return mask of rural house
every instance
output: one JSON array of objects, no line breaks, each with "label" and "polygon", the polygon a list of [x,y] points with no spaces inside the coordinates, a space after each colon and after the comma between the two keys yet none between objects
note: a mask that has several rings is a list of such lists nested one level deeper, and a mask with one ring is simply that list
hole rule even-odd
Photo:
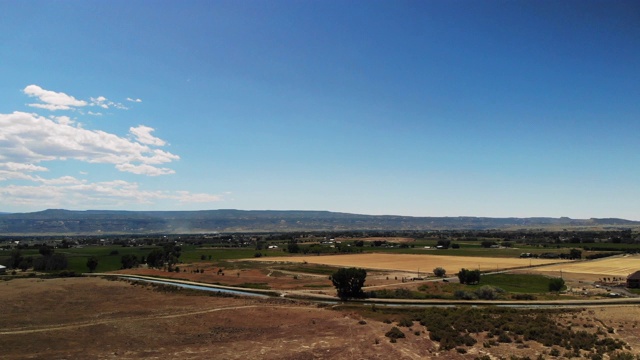
[{"label": "rural house", "polygon": [[627,277],[627,287],[630,288],[640,288],[640,271],[637,271]]},{"label": "rural house", "polygon": [[0,274],[4,274],[6,271],[6,267],[2,265],[0,265]]}]

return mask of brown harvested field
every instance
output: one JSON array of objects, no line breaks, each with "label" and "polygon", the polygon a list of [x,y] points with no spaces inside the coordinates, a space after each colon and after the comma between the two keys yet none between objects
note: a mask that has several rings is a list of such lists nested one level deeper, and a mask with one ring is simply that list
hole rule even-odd
[{"label": "brown harvested field", "polygon": [[[338,311],[303,303],[293,303],[277,299],[233,298],[193,295],[189,292],[160,292],[149,286],[86,277],[59,279],[19,279],[0,283],[0,302],[2,309],[0,320],[0,345],[2,359],[157,359],[164,358],[187,359],[472,359],[485,355],[507,358],[512,355],[534,358],[551,349],[528,340],[521,344],[496,344],[488,348],[482,346],[487,334],[475,334],[479,341],[462,354],[455,350],[442,350],[429,337],[428,328],[414,322],[411,329],[400,327],[407,336],[392,344],[384,334],[395,325],[368,318],[364,319],[354,311]],[[580,330],[612,329],[611,337],[626,340],[634,353],[640,346],[640,306],[617,306],[604,308],[587,308],[578,313],[562,315],[557,321]]]},{"label": "brown harvested field", "polygon": [[383,335],[392,326],[379,322],[359,323],[361,317],[354,314],[335,311],[307,304],[296,304],[277,299],[233,298],[188,295],[180,292],[158,292],[148,286],[134,285],[120,281],[109,281],[97,278],[68,278],[64,279],[20,279],[0,283],[0,302],[2,309],[0,320],[0,346],[2,359],[148,359],[170,358],[183,359],[417,359],[426,355],[433,344],[427,337],[416,337],[401,344],[391,344]]},{"label": "brown harvested field", "polygon": [[[223,269],[223,275],[218,274],[218,270],[222,267],[204,263],[200,264],[194,264],[181,266],[186,272],[175,273],[157,269],[145,268],[142,267],[111,272],[134,275],[157,276],[168,278],[178,279],[229,286],[247,287],[247,284],[259,285],[266,289],[281,290],[290,290],[304,288],[311,288],[332,287],[331,281],[325,275],[302,274],[267,268],[257,269],[235,269],[229,268]],[[194,273],[190,270],[196,268],[205,271],[202,273]]]},{"label": "brown harvested field", "polygon": [[391,243],[403,243],[414,242],[415,240],[416,239],[405,237],[368,237],[364,238],[338,238],[335,240],[344,241],[351,241],[356,240],[356,241],[360,240],[366,242],[383,241]]},{"label": "brown harvested field", "polygon": [[558,263],[567,261],[559,260],[479,257],[401,254],[370,253],[366,254],[331,255],[321,256],[274,257],[251,259],[251,261],[292,262],[318,264],[343,267],[359,267],[368,269],[404,271],[413,273],[418,271],[422,273],[431,272],[437,267],[442,267],[450,274],[457,273],[461,268],[478,269],[482,271],[499,270],[537,265]]},{"label": "brown harvested field", "polygon": [[575,262],[564,264],[553,265],[536,268],[535,272],[557,276],[562,272],[563,277],[569,277],[581,280],[585,280],[596,281],[603,277],[612,277],[625,278],[630,274],[636,271],[640,270],[640,255],[628,256],[617,257],[619,256],[587,261]]}]

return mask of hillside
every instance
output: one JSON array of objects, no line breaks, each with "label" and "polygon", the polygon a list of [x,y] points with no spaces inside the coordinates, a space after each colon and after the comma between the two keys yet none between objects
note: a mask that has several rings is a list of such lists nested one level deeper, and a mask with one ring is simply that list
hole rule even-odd
[{"label": "hillside", "polygon": [[216,232],[281,231],[301,231],[324,230],[330,231],[349,230],[448,230],[535,228],[576,228],[631,227],[640,226],[640,222],[614,218],[602,219],[580,219],[539,217],[533,218],[444,217],[377,216],[321,211],[253,211],[231,210],[181,211],[105,211],[101,210],[75,211],[52,209],[39,212],[29,213],[0,214],[0,235],[35,234],[102,234],[135,233],[193,233]]}]

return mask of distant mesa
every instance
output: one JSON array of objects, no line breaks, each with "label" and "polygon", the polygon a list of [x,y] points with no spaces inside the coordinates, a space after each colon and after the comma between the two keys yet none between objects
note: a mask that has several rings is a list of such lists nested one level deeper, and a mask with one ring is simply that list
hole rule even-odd
[{"label": "distant mesa", "polygon": [[561,229],[566,228],[623,229],[640,226],[640,222],[616,218],[596,219],[581,219],[537,217],[533,218],[445,217],[421,217],[355,214],[324,211],[282,211],[266,210],[252,211],[224,209],[220,210],[188,211],[119,211],[99,210],[73,211],[61,209],[50,209],[38,212],[0,214],[0,235],[77,234],[130,234],[165,233],[251,232],[266,231],[272,232],[303,231],[401,230],[476,230],[499,229]]}]

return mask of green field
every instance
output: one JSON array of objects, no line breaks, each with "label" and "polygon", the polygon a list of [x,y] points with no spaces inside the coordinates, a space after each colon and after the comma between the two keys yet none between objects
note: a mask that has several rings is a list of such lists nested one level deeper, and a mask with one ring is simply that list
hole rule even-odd
[{"label": "green field", "polygon": [[[68,260],[69,265],[68,270],[78,273],[83,273],[89,271],[86,265],[88,257],[95,256],[98,258],[98,265],[95,272],[105,272],[117,270],[121,268],[121,259],[123,255],[130,254],[134,255],[139,259],[148,255],[153,249],[158,248],[149,246],[141,247],[125,247],[117,245],[110,246],[88,246],[80,248],[58,249],[54,252],[66,255]],[[252,258],[256,252],[253,248],[202,248],[194,246],[183,246],[179,260],[183,263],[192,263],[204,261],[208,262],[240,259],[245,258]],[[37,249],[26,249],[21,251],[22,255],[26,257],[30,256],[35,258],[41,256]],[[0,264],[8,262],[10,251],[3,251],[0,255]],[[277,253],[280,256],[287,253]],[[117,254],[111,255],[116,250]],[[203,255],[206,260],[201,260]]]},{"label": "green field", "polygon": [[545,293],[549,292],[549,283],[550,279],[548,277],[540,275],[518,274],[493,274],[491,275],[483,275],[480,282],[480,286],[489,285],[500,288],[508,292],[515,293]]}]

